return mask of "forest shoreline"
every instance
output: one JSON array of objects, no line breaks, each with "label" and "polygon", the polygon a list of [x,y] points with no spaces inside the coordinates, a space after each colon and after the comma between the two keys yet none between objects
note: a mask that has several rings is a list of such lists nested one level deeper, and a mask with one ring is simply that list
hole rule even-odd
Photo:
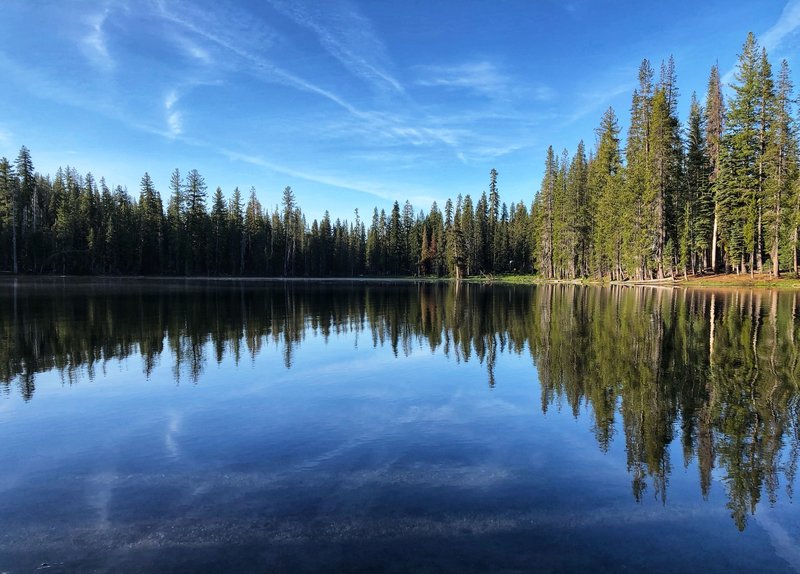
[{"label": "forest shoreline", "polygon": [[612,281],[589,278],[569,280],[548,279],[533,275],[520,275],[489,277],[471,277],[464,280],[470,282],[478,282],[512,284],[561,284],[602,286],[607,285],[636,286],[684,287],[697,288],[717,288],[722,287],[779,289],[800,289],[800,278],[793,276],[788,276],[776,278],[769,274],[742,274],[731,273],[727,274],[715,274],[693,275],[686,277],[670,277],[660,280],[651,280],[639,281],[635,280],[617,281]]},{"label": "forest shoreline", "polygon": [[[710,288],[800,289],[800,277],[790,276],[776,278],[769,274],[740,274],[732,273],[722,274],[718,273],[654,280],[638,281],[634,280],[620,281],[601,280],[594,278],[570,279],[548,279],[538,275],[481,275],[464,277],[461,282],[476,284],[529,285],[550,285],[557,284],[570,285],[603,286],[614,285],[636,287],[650,286],[655,287]],[[46,281],[55,279],[115,281],[148,281],[159,282],[190,281],[268,283],[362,283],[385,284],[410,283],[449,283],[458,281],[453,277],[419,276],[368,276],[346,277],[292,277],[214,276],[128,275],[98,275],[14,274],[0,272],[0,279],[19,279],[39,281]]]},{"label": "forest shoreline", "polygon": [[560,284],[601,286],[606,285],[637,286],[705,287],[771,288],[800,289],[800,278],[793,276],[788,276],[776,278],[769,274],[741,274],[731,273],[722,274],[691,275],[685,278],[681,276],[675,278],[670,277],[660,280],[648,280],[640,281],[634,280],[618,281],[600,280],[595,278],[571,279],[548,279],[534,275],[516,275],[489,277],[469,277],[464,280],[468,282],[513,284]]}]

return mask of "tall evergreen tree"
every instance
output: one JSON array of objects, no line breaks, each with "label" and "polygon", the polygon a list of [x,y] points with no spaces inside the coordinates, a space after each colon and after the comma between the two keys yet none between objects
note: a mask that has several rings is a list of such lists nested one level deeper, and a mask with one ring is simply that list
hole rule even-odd
[{"label": "tall evergreen tree", "polygon": [[703,111],[694,93],[692,94],[687,132],[686,177],[686,201],[683,230],[681,240],[681,267],[685,270],[687,266],[695,271],[708,268],[710,264],[709,259],[711,249],[715,210],[710,177],[711,169],[705,137],[706,129]]},{"label": "tall evergreen tree", "polygon": [[295,257],[298,239],[297,236],[295,206],[296,208],[294,193],[289,185],[284,189],[282,198],[283,212],[284,246],[285,252],[283,271],[284,276],[289,276],[294,274],[294,269]]},{"label": "tall evergreen tree", "polygon": [[1,237],[5,239],[5,235],[8,229],[10,248],[10,267],[13,274],[18,274],[18,219],[17,215],[18,197],[18,181],[13,167],[4,156],[0,161],[0,225]]},{"label": "tall evergreen tree", "polygon": [[626,267],[638,278],[643,278],[647,272],[652,255],[654,245],[651,213],[655,209],[651,177],[652,167],[652,147],[653,139],[651,125],[653,119],[654,73],[649,61],[645,58],[640,65],[638,75],[639,84],[632,97],[630,125],[627,138],[625,184],[618,208],[621,212],[619,220],[622,226],[620,230],[623,256],[626,261]]},{"label": "tall evergreen tree", "polygon": [[714,206],[714,213],[711,240],[711,271],[716,272],[718,267],[717,262],[721,199],[724,195],[721,189],[720,175],[723,155],[722,141],[725,122],[725,107],[718,67],[714,65],[711,70],[707,91],[707,96],[705,110],[705,136],[710,169],[709,180]]},{"label": "tall evergreen tree", "polygon": [[767,111],[771,118],[766,154],[768,158],[768,179],[765,196],[766,208],[769,213],[767,218],[769,230],[768,239],[771,243],[770,254],[773,275],[777,278],[780,274],[782,233],[785,220],[789,222],[791,260],[786,262],[797,273],[798,245],[798,227],[795,222],[797,217],[797,207],[792,214],[788,208],[798,176],[798,150],[793,113],[794,93],[788,62],[784,59],[781,63],[776,93],[772,103],[772,108]]},{"label": "tall evergreen tree", "polygon": [[244,207],[240,189],[236,187],[228,204],[228,221],[229,239],[228,243],[229,253],[229,267],[233,275],[242,275],[244,267],[245,245],[243,232],[244,222]]},{"label": "tall evergreen tree", "polygon": [[140,235],[138,268],[140,273],[148,275],[160,273],[162,268],[163,231],[162,227],[163,209],[160,197],[155,188],[149,173],[145,173],[140,183],[139,214],[140,224],[139,229]]},{"label": "tall evergreen tree", "polygon": [[177,274],[188,274],[186,251],[186,237],[185,230],[186,222],[185,201],[183,183],[179,170],[177,167],[171,174],[169,187],[171,191],[167,214],[167,223],[169,230],[169,250],[170,272]]},{"label": "tall evergreen tree", "polygon": [[228,218],[227,207],[224,195],[221,188],[218,185],[213,196],[210,223],[211,221],[211,272],[215,275],[228,272],[225,266],[226,261],[227,243],[229,235],[228,228]]},{"label": "tall evergreen tree", "polygon": [[765,127],[760,124],[763,95],[761,57],[755,35],[749,34],[740,54],[735,75],[734,92],[726,119],[726,130],[723,136],[723,154],[719,177],[718,192],[720,208],[720,218],[723,228],[721,232],[728,260],[742,272],[746,272],[748,265],[751,272],[755,270],[759,219],[760,195],[763,183],[762,133]]},{"label": "tall evergreen tree", "polygon": [[558,163],[551,145],[547,151],[545,163],[545,170],[541,186],[534,205],[534,209],[536,214],[535,221],[538,239],[538,248],[537,267],[542,275],[548,279],[554,277],[553,244],[553,230],[554,204],[558,174]]},{"label": "tall evergreen tree", "polygon": [[620,229],[619,204],[619,194],[623,184],[618,122],[613,109],[609,108],[604,114],[597,132],[598,137],[597,148],[593,158],[589,163],[588,184],[593,216],[592,234],[594,249],[593,256],[595,272],[602,278],[607,275],[614,279],[622,279],[621,255],[622,237]]},{"label": "tall evergreen tree", "polygon": [[208,232],[206,205],[207,186],[204,179],[197,170],[193,169],[188,172],[185,185],[186,199],[186,229],[188,237],[190,259],[189,268],[193,274],[208,272],[207,249],[207,230]]},{"label": "tall evergreen tree", "polygon": [[493,168],[490,172],[489,195],[489,219],[487,243],[490,247],[490,258],[491,268],[496,269],[500,267],[502,261],[500,251],[502,248],[497,242],[497,238],[499,233],[500,205],[500,197],[497,182],[498,174],[497,169]]}]

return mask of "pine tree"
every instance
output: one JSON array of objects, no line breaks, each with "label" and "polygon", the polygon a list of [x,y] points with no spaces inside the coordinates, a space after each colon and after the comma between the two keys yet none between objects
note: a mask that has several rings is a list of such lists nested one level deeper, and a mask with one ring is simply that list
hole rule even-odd
[{"label": "pine tree", "polygon": [[206,198],[207,186],[203,178],[195,168],[187,174],[185,187],[186,197],[186,224],[191,260],[189,264],[189,268],[193,274],[202,273],[207,273],[208,269],[207,252],[207,226]]},{"label": "pine tree", "polygon": [[373,211],[372,221],[367,235],[366,246],[366,265],[368,273],[372,275],[378,275],[383,274],[384,270],[381,261],[381,255],[382,251],[381,244],[381,239],[380,220],[377,207]]},{"label": "pine tree", "polygon": [[460,240],[463,246],[463,257],[464,274],[467,276],[477,273],[477,255],[474,243],[474,239],[476,235],[476,230],[475,213],[471,195],[467,194],[463,199],[461,206],[460,219]]},{"label": "pine tree", "polygon": [[558,173],[558,164],[552,146],[548,146],[545,164],[545,171],[540,189],[535,201],[537,240],[539,248],[537,260],[537,267],[539,271],[546,279],[554,278],[553,238],[554,197],[556,193],[556,189]]},{"label": "pine tree", "polygon": [[400,254],[401,268],[400,272],[403,274],[413,274],[418,260],[418,256],[420,240],[414,231],[415,223],[415,217],[412,204],[406,199],[403,207],[401,225],[401,235]]},{"label": "pine tree", "polygon": [[18,179],[17,192],[14,199],[13,206],[15,253],[15,270],[17,258],[25,260],[26,249],[21,249],[19,244],[26,245],[27,234],[30,226],[36,227],[36,210],[32,208],[32,201],[35,196],[35,174],[30,152],[24,144],[20,149],[15,162],[15,169]]},{"label": "pine tree", "polygon": [[567,195],[568,191],[568,182],[567,171],[569,163],[568,151],[564,149],[559,160],[553,199],[552,221],[553,243],[553,259],[554,277],[560,279],[564,278],[569,267],[571,234],[570,221],[571,202]]},{"label": "pine tree", "polygon": [[502,248],[498,241],[498,232],[500,213],[500,198],[497,183],[498,174],[497,169],[493,168],[490,172],[489,197],[489,223],[487,243],[490,248],[490,256],[489,258],[490,266],[493,270],[497,270],[501,266],[502,258],[500,251]]},{"label": "pine tree", "polygon": [[388,225],[388,262],[391,275],[399,275],[400,269],[402,254],[402,248],[403,240],[399,201],[395,201],[392,208]]},{"label": "pine tree", "polygon": [[681,242],[681,266],[685,269],[688,264],[695,271],[709,267],[709,257],[711,249],[715,210],[710,176],[711,170],[705,138],[706,128],[704,114],[695,94],[692,94],[687,133],[686,176],[686,199],[684,229]]},{"label": "pine tree", "polygon": [[162,271],[161,261],[162,255],[163,231],[162,227],[163,209],[160,197],[155,188],[149,173],[145,173],[140,183],[139,214],[140,223],[139,228],[140,235],[138,269],[141,274],[154,274]]},{"label": "pine tree", "polygon": [[717,272],[717,262],[721,199],[723,194],[719,191],[721,186],[719,182],[723,155],[722,141],[725,121],[725,107],[721,89],[721,83],[717,64],[711,70],[708,86],[705,113],[705,137],[709,162],[709,181],[714,207],[713,223],[711,238],[711,272]]},{"label": "pine tree", "polygon": [[214,275],[218,275],[225,272],[225,265],[228,235],[227,206],[221,187],[217,186],[212,202],[211,219],[211,270]]},{"label": "pine tree", "polygon": [[666,92],[660,88],[654,94],[649,143],[651,154],[648,169],[648,178],[645,188],[645,200],[646,209],[652,216],[645,235],[647,243],[653,246],[648,258],[656,266],[657,278],[662,279],[665,275],[665,258],[669,256],[665,248],[669,239],[668,228],[670,195],[669,176],[671,153],[671,123]]},{"label": "pine tree", "polygon": [[[464,211],[462,198],[460,194],[457,197],[456,205],[453,217],[452,235],[448,242],[452,245],[451,258],[452,273],[457,280],[461,280],[464,276],[469,274],[467,248],[463,223],[463,217]],[[472,218],[470,209],[470,222]]]},{"label": "pine tree", "polygon": [[687,201],[684,168],[684,145],[681,134],[681,123],[678,115],[677,106],[679,95],[674,59],[671,55],[666,63],[662,63],[659,87],[664,93],[666,103],[667,115],[665,140],[666,168],[664,233],[666,238],[665,251],[662,261],[662,268],[668,268],[670,275],[674,275],[674,267],[678,257],[678,247],[680,243],[680,231],[684,226],[684,217]]},{"label": "pine tree", "polygon": [[646,58],[640,65],[638,75],[639,85],[633,94],[631,108],[631,120],[627,138],[625,184],[618,208],[621,212],[619,220],[622,226],[620,230],[623,256],[626,262],[626,267],[638,278],[643,278],[647,272],[654,245],[652,225],[653,193],[651,177],[652,167],[652,135],[651,124],[653,117],[653,100],[654,94],[653,71],[649,62]]},{"label": "pine tree", "polygon": [[[772,164],[777,157],[769,152],[771,145],[770,138],[773,134],[773,117],[775,101],[774,83],[770,64],[768,60],[766,50],[762,48],[758,71],[759,98],[758,103],[758,182],[756,194],[756,202],[755,252],[756,266],[759,273],[763,273],[763,256],[766,243],[764,237],[765,213],[770,214],[768,191],[770,174],[773,170]],[[777,221],[776,235],[779,228],[780,219],[778,216]],[[778,246],[776,241],[774,248],[777,255]],[[777,266],[777,261],[772,265]]]},{"label": "pine tree", "polygon": [[284,276],[290,276],[294,274],[294,267],[297,244],[297,232],[295,224],[295,197],[290,185],[284,189],[282,198],[283,212],[284,244],[285,252],[283,272]]},{"label": "pine tree", "polygon": [[474,255],[474,269],[480,273],[485,273],[488,269],[488,257],[487,242],[489,223],[489,211],[487,195],[484,190],[475,206],[474,224],[472,238],[472,251]]},{"label": "pine tree", "polygon": [[621,173],[622,169],[619,141],[619,126],[613,109],[609,108],[604,115],[597,133],[598,137],[597,150],[589,164],[588,185],[593,216],[592,234],[594,249],[593,257],[595,272],[602,278],[608,274],[613,279],[620,279],[622,274],[621,257],[622,236],[620,231],[619,208],[618,196],[622,187]]},{"label": "pine tree", "polygon": [[717,189],[718,200],[720,207],[721,234],[729,261],[733,264],[737,262],[740,272],[746,272],[748,265],[752,273],[755,269],[759,217],[760,194],[763,183],[762,178],[763,163],[761,155],[763,127],[760,123],[763,96],[761,60],[755,36],[750,32],[740,54],[733,86],[734,95],[730,102],[726,128],[723,138],[723,154]]},{"label": "pine tree", "polygon": [[[792,105],[794,101],[793,88],[788,62],[783,59],[779,73],[777,90],[772,103],[772,108],[768,110],[771,120],[766,153],[768,157],[768,178],[765,197],[766,207],[770,213],[767,218],[769,231],[768,236],[771,243],[770,255],[773,277],[779,277],[781,264],[780,257],[781,234],[786,220],[787,205],[798,177],[798,148],[793,117]],[[790,249],[792,253],[790,262],[797,274],[797,226],[791,223],[793,218],[789,215]]]},{"label": "pine tree", "polygon": [[4,237],[6,228],[10,229],[10,266],[11,270],[14,274],[18,274],[17,229],[18,181],[13,167],[6,157],[0,158],[0,222]]},{"label": "pine tree", "polygon": [[567,197],[570,203],[570,277],[587,276],[589,272],[589,266],[591,215],[588,194],[588,165],[583,141],[580,141],[570,164],[567,183],[568,189]]},{"label": "pine tree", "polygon": [[[264,219],[261,205],[257,198],[255,188],[251,187],[244,218],[245,256],[245,264],[243,268],[248,275],[258,275],[266,273],[266,255],[265,251],[266,243],[264,235]],[[281,252],[282,260],[285,254]]]},{"label": "pine tree", "polygon": [[245,244],[243,232],[244,222],[244,208],[240,189],[236,187],[228,204],[229,256],[229,267],[233,275],[242,275],[244,268]]},{"label": "pine tree", "polygon": [[79,203],[79,222],[80,226],[79,241],[79,248],[82,253],[80,272],[96,273],[96,255],[103,243],[99,219],[99,198],[96,192],[93,174],[89,173],[84,177],[84,185],[80,192]]},{"label": "pine tree", "polygon": [[186,235],[185,230],[186,226],[185,199],[183,191],[183,183],[180,175],[180,171],[176,168],[171,175],[170,186],[171,194],[167,214],[167,224],[169,231],[169,261],[170,272],[177,274],[188,274],[186,252]]}]

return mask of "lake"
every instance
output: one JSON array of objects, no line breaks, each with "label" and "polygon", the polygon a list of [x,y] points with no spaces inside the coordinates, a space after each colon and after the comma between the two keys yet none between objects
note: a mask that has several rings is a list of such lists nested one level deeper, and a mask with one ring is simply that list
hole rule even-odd
[{"label": "lake", "polygon": [[0,295],[0,572],[318,572],[492,572],[609,571],[800,572],[800,515],[793,503],[800,439],[800,294],[792,291],[690,290],[657,287],[501,286],[442,283],[154,280],[2,279]]}]

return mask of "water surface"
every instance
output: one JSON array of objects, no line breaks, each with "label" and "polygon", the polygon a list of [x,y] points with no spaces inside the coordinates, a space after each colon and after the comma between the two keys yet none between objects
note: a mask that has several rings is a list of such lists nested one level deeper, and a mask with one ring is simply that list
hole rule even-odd
[{"label": "water surface", "polygon": [[792,504],[800,438],[798,293],[558,286],[520,287],[409,283],[49,280],[0,282],[0,572],[276,571],[451,572],[643,571],[800,572],[800,516]]}]

